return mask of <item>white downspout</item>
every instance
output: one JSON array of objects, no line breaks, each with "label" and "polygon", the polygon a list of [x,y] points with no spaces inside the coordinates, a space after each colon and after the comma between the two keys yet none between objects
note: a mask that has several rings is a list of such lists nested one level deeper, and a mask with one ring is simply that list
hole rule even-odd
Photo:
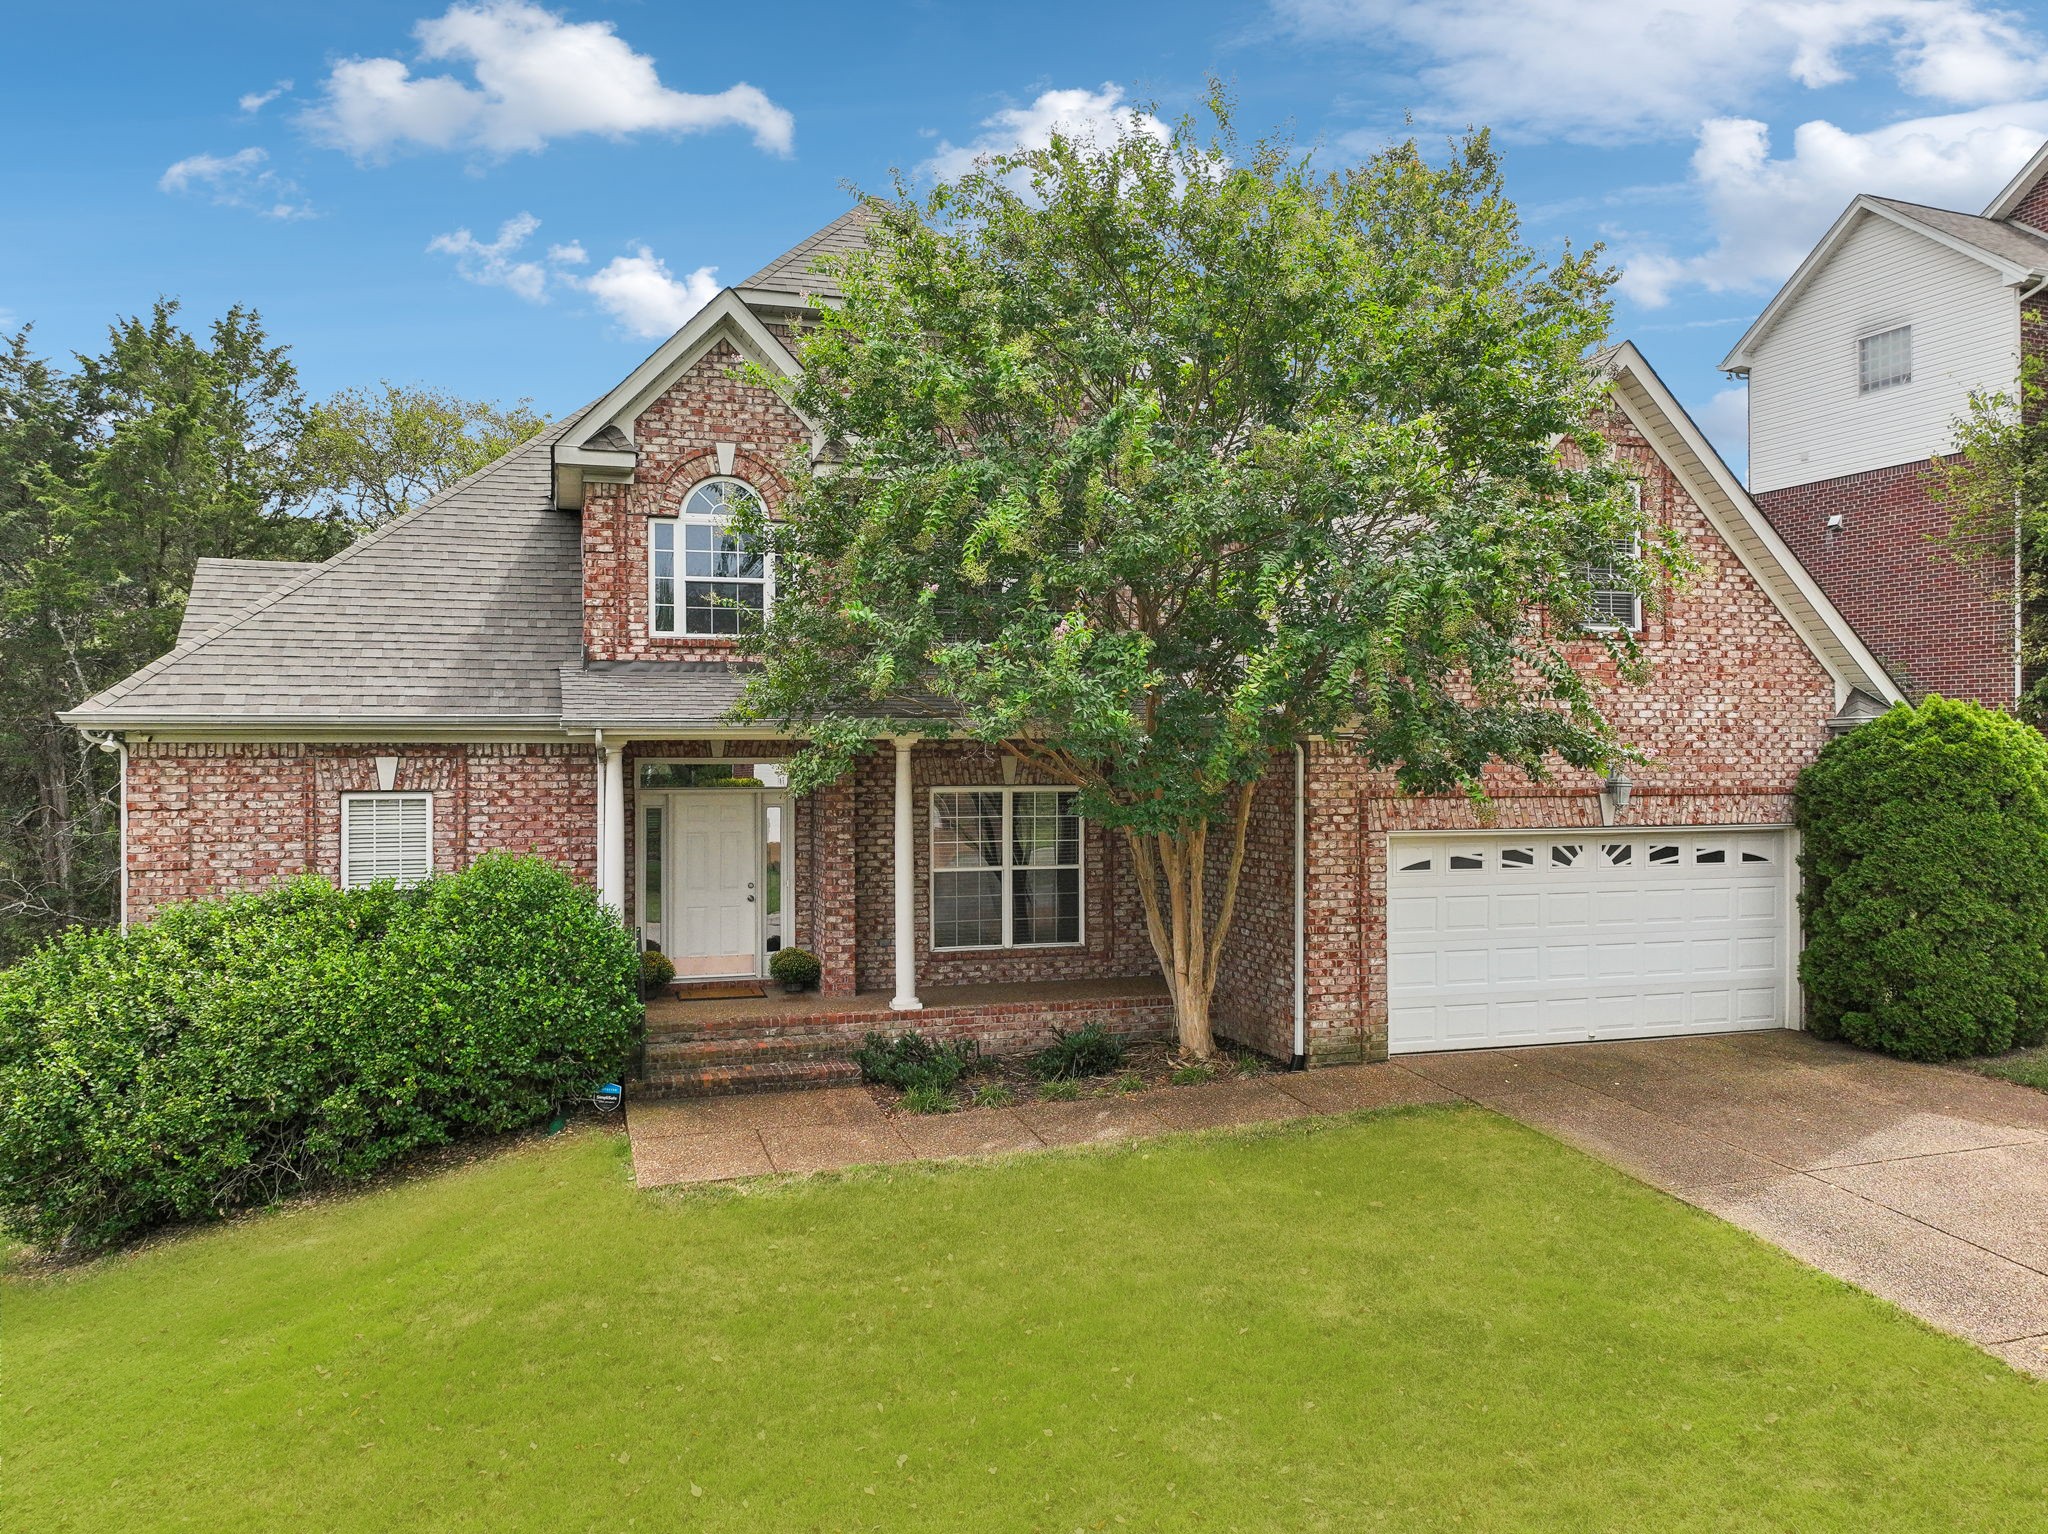
[{"label": "white downspout", "polygon": [[1293,997],[1293,1046],[1290,1068],[1306,1069],[1305,949],[1306,945],[1305,914],[1306,897],[1305,814],[1305,746],[1298,744],[1295,751],[1294,920]]},{"label": "white downspout", "polygon": [[125,739],[120,739],[117,744],[119,787],[117,807],[119,842],[118,903],[119,929],[125,933],[129,925],[129,857],[128,846],[129,814],[128,800],[129,784],[129,754]]}]

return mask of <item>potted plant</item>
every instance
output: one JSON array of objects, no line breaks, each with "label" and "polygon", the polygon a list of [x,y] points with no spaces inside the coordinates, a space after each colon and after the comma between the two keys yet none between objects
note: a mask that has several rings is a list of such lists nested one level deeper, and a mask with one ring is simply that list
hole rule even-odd
[{"label": "potted plant", "polygon": [[779,950],[769,962],[770,976],[780,984],[787,994],[797,994],[817,984],[821,975],[821,964],[814,954],[800,948],[791,947]]},{"label": "potted plant", "polygon": [[643,1001],[658,997],[675,976],[674,964],[658,950],[648,949],[642,952],[640,963],[640,984]]}]

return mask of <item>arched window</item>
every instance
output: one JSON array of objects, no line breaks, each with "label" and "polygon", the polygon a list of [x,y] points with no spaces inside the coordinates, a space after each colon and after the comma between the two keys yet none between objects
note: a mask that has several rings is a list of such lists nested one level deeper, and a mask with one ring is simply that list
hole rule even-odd
[{"label": "arched window", "polygon": [[768,561],[758,546],[733,534],[730,523],[739,508],[760,506],[756,492],[738,480],[719,478],[700,483],[689,492],[679,518],[653,520],[650,531],[651,627],[655,634],[717,636],[736,636],[766,610],[769,593]]}]

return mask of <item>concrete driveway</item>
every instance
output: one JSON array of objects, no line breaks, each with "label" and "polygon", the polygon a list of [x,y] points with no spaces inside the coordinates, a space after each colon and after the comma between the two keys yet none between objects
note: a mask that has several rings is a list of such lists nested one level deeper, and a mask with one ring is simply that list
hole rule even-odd
[{"label": "concrete driveway", "polygon": [[1789,1031],[1679,1039],[1510,1049],[1406,1057],[1401,1064],[1448,1089],[1567,1141],[2035,1374],[2048,1375],[2048,1095],[1956,1069],[1901,1063]]}]

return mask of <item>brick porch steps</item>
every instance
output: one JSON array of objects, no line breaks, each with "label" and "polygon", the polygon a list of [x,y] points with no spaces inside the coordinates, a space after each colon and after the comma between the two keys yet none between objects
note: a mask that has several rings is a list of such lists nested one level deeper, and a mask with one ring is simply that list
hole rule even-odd
[{"label": "brick porch steps", "polygon": [[658,1067],[650,1057],[645,1077],[632,1087],[635,1100],[666,1096],[699,1097],[852,1085],[861,1081],[859,1069],[848,1058],[799,1059],[776,1062],[754,1061],[737,1064],[710,1064],[686,1067]]}]

